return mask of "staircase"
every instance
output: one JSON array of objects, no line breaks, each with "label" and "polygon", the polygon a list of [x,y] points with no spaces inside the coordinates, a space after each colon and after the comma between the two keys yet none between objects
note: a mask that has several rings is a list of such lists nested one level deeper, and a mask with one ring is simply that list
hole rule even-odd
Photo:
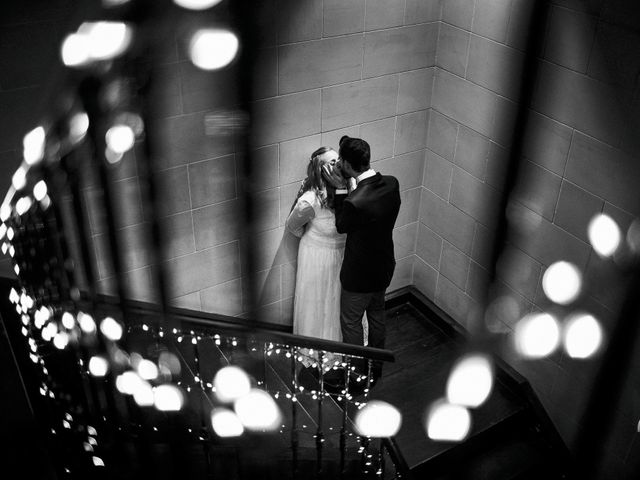
[{"label": "staircase", "polygon": [[[19,328],[20,320],[7,300],[10,284],[5,283],[0,294],[1,314],[14,347],[43,435],[49,437],[48,448],[54,462],[71,457],[75,470],[90,471],[99,478],[221,478],[232,479],[257,478],[413,478],[494,480],[546,478],[566,478],[568,454],[525,380],[502,364],[490,399],[473,414],[473,429],[464,443],[435,442],[425,435],[425,410],[431,401],[443,396],[447,374],[464,345],[462,335],[438,309],[412,289],[405,289],[389,298],[387,347],[392,354],[361,347],[357,353],[396,361],[384,364],[383,375],[369,393],[355,394],[349,402],[341,395],[319,395],[318,379],[285,354],[293,345],[327,351],[330,343],[261,329],[216,315],[197,316],[181,310],[173,311],[187,333],[180,342],[175,342],[183,367],[181,386],[188,395],[187,407],[178,413],[163,413],[139,408],[123,396],[109,392],[105,383],[103,394],[115,399],[115,416],[92,421],[102,435],[98,450],[107,467],[93,468],[79,450],[78,439],[69,434],[54,439],[47,430],[61,412],[36,393],[38,387]],[[216,405],[213,396],[193,382],[194,377],[210,379],[218,368],[227,364],[241,365],[275,399],[283,416],[279,428],[270,434],[246,434],[236,439],[219,439],[211,430],[208,412]],[[352,426],[357,402],[372,399],[388,401],[402,412],[403,424],[395,438],[382,441],[359,437]],[[153,306],[133,304],[127,347],[136,351],[150,351],[149,338],[140,327],[153,320]],[[59,388],[82,379],[75,372],[58,381]],[[195,345],[188,340],[190,331],[210,339],[209,346],[203,339]],[[334,350],[357,348],[338,344],[330,346]],[[217,346],[213,332],[225,332]],[[58,476],[68,467],[57,465]],[[290,398],[296,392],[296,403]]]}]

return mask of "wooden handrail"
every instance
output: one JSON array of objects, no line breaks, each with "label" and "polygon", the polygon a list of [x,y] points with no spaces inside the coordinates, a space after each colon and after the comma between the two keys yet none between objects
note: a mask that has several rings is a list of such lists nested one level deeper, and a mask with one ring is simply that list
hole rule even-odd
[{"label": "wooden handrail", "polygon": [[[170,307],[167,313],[173,319],[183,323],[183,330],[190,330],[194,329],[209,330],[219,334],[243,336],[258,341],[289,345],[370,359],[376,361],[395,362],[394,354],[389,350],[350,344],[288,333],[289,328],[273,324],[219,314],[174,307]],[[162,310],[159,304],[127,299],[128,312],[142,315],[152,314]],[[121,305],[116,297],[107,295],[98,295],[96,307],[108,310],[119,309]],[[78,304],[82,307],[85,303],[87,307],[93,306],[85,295],[81,293],[81,300]]]}]

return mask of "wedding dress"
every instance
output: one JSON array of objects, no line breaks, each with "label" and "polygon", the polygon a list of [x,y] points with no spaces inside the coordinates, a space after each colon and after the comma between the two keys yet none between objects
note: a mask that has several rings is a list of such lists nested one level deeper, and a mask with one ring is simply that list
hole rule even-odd
[{"label": "wedding dress", "polygon": [[[315,191],[308,191],[300,196],[287,220],[289,230],[301,237],[298,253],[294,300],[293,323],[293,334],[335,341],[342,341],[340,321],[340,296],[341,292],[340,273],[345,248],[346,234],[338,234],[335,225],[335,216],[332,210],[322,207],[320,199]],[[302,351],[304,365],[309,366],[317,361],[317,355]],[[330,366],[337,357],[328,356],[325,365]],[[368,334],[365,329],[365,343]]]},{"label": "wedding dress", "polygon": [[309,217],[312,209],[312,216],[304,226],[304,230],[299,245],[294,300],[293,333],[318,338],[336,341],[342,341],[340,323],[340,298],[341,286],[339,276],[344,254],[346,234],[338,234],[335,225],[335,215],[330,209],[322,207],[317,194],[313,191],[307,191],[298,200],[290,216]]}]

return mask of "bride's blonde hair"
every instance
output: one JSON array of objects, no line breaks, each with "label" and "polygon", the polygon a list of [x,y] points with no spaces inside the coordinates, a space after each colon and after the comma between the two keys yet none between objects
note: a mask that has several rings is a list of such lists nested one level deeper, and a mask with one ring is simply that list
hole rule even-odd
[{"label": "bride's blonde hair", "polygon": [[332,208],[328,201],[327,194],[326,185],[322,175],[322,167],[323,163],[320,158],[324,154],[334,149],[324,146],[314,151],[311,156],[307,168],[307,176],[303,181],[293,204],[292,209],[300,196],[306,192],[312,190],[317,196],[323,208]]}]

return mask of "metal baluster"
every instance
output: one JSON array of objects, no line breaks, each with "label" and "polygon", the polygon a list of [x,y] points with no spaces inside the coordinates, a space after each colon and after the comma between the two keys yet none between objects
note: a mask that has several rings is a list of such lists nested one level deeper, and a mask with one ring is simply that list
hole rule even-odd
[{"label": "metal baluster", "polygon": [[206,416],[210,409],[206,402],[207,396],[206,396],[204,383],[201,372],[200,366],[199,343],[197,335],[194,333],[195,342],[192,342],[194,347],[194,356],[195,368],[200,388],[202,390],[201,403],[201,426],[199,439],[202,444],[206,467],[206,478],[212,478],[212,469],[209,445],[209,432],[207,428],[207,421]]},{"label": "metal baluster", "polygon": [[[68,178],[68,188],[71,194],[74,226],[78,235],[77,242],[80,252],[80,266],[82,274],[85,279],[89,299],[94,313],[96,304],[96,290],[97,278],[96,269],[93,264],[91,254],[89,250],[89,240],[91,237],[91,232],[85,219],[81,201],[82,195],[80,190],[79,177],[77,156],[75,150],[66,155],[61,158],[60,163]],[[102,411],[102,406],[97,390],[96,380],[91,376],[89,384],[94,404],[98,410],[97,417],[99,418]],[[89,354],[87,348],[82,348],[83,360],[88,366]],[[105,345],[100,345],[103,349]],[[98,336],[99,341],[102,338]]]},{"label": "metal baluster", "polygon": [[376,474],[379,478],[383,478],[384,474],[385,463],[384,458],[384,444],[382,440],[381,439],[379,443],[378,460],[378,469],[376,473]]},{"label": "metal baluster", "polygon": [[372,381],[372,370],[373,362],[370,358],[367,362],[367,372],[366,387],[364,391],[364,395],[365,401],[366,401],[369,395],[370,390]]},{"label": "metal baluster", "polygon": [[[62,284],[58,286],[58,306],[63,313],[70,304],[74,306],[68,310],[76,310],[75,303],[78,299],[71,290],[76,288],[73,278],[73,264],[71,260],[67,243],[65,239],[63,219],[60,203],[63,197],[63,189],[67,186],[65,179],[58,174],[53,176],[45,169],[43,173],[43,180],[50,186],[55,198],[45,216],[44,224],[48,239],[48,244],[54,248],[54,252],[50,252],[57,258],[60,263],[58,270],[59,274],[57,280]],[[79,394],[80,404],[82,408],[82,416],[80,421],[83,425],[85,432],[90,422],[89,418],[93,416],[94,406],[91,400],[89,382],[79,349],[73,348],[72,352],[79,379],[80,389]],[[89,458],[85,468],[90,468]],[[30,220],[28,212],[24,217]]]},{"label": "metal baluster", "polygon": [[324,434],[322,429],[323,417],[323,402],[325,393],[324,386],[324,365],[323,367],[324,352],[319,351],[318,359],[319,377],[319,389],[318,412],[318,424],[316,434],[316,444],[317,458],[316,475],[319,477],[322,471],[322,450],[324,439]]},{"label": "metal baluster", "polygon": [[349,380],[350,376],[349,374],[351,361],[350,358],[346,358],[344,370],[343,410],[341,431],[340,432],[340,471],[341,479],[345,478],[346,473],[345,469],[346,465],[346,443],[348,411]]},{"label": "metal baluster", "polygon": [[[360,436],[361,442],[362,455],[361,460],[363,472],[365,475],[370,473],[371,462],[368,462],[368,460],[371,456],[368,451],[370,442],[370,438],[368,437]],[[372,360],[368,359],[367,362],[367,370],[366,387],[364,391],[364,400],[366,401],[369,394],[371,384],[372,374]]]},{"label": "metal baluster", "polygon": [[297,353],[296,349],[293,345],[291,348],[291,363],[292,385],[292,414],[291,437],[292,459],[292,469],[293,479],[297,478],[298,472],[298,447],[299,443],[297,427],[297,411],[298,373],[296,367],[296,361]]}]

